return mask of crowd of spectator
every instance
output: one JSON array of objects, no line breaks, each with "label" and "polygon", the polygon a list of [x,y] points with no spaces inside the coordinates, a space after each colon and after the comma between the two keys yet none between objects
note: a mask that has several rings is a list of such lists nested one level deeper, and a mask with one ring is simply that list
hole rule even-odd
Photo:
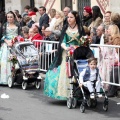
[{"label": "crowd of spectator", "polygon": [[[60,39],[61,33],[63,28],[67,23],[68,25],[68,14],[69,14],[71,10],[69,7],[65,7],[62,11],[58,11],[55,9],[51,9],[48,15],[44,6],[42,6],[38,8],[35,7],[31,8],[31,7],[27,5],[24,7],[24,11],[21,15],[18,10],[10,11],[6,14],[4,12],[0,12],[0,37],[2,46],[4,42],[6,42],[8,46],[12,46],[8,40],[7,42],[7,39],[11,39],[9,31],[10,30],[14,28],[15,29],[14,34],[15,35],[21,35],[23,38],[28,40],[32,42],[35,40],[40,40],[59,41]],[[102,13],[99,7],[100,6],[93,6],[92,8],[89,6],[85,6],[83,9],[83,16],[79,22],[83,27],[86,34],[88,36],[92,39],[92,43],[95,44],[99,44],[104,45],[102,44],[116,45],[120,45],[120,14],[118,13],[114,13],[111,11],[106,11],[104,15]],[[103,48],[101,46],[100,51],[101,58],[103,58],[100,62],[100,67],[99,67],[102,78],[106,81],[112,81],[110,76],[109,78],[108,76],[112,69],[108,65],[108,58],[113,57],[113,55],[116,62],[115,64],[118,64],[119,62],[118,50],[112,51],[109,50],[111,49]],[[108,91],[113,91],[107,95],[112,96],[114,96],[116,91],[114,87],[114,90],[110,90],[113,89],[111,86],[105,86],[107,92]],[[1,81],[3,78],[1,73],[0,78],[0,83],[6,83],[6,81]],[[36,47],[39,48],[41,44],[35,44]],[[71,29],[75,29],[73,28],[77,26],[75,22],[75,26],[71,27]],[[101,67],[105,65],[104,69]],[[118,70],[116,67],[114,71]],[[105,70],[106,71],[108,72],[106,74]],[[1,60],[2,62],[2,58],[1,56]],[[7,52],[7,47],[6,50]],[[103,53],[104,50],[104,55]]]}]

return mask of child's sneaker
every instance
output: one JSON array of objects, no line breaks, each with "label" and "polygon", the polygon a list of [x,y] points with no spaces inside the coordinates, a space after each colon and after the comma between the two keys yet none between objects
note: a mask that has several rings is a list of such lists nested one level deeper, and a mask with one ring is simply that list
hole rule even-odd
[{"label": "child's sneaker", "polygon": [[91,95],[90,93],[90,98],[93,99],[95,98],[95,94],[93,92]]}]

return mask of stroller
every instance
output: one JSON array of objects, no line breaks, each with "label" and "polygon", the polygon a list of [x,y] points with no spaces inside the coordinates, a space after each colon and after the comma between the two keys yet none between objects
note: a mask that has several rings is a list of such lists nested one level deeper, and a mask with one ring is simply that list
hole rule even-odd
[{"label": "stroller", "polygon": [[[78,83],[79,77],[79,73],[88,65],[88,61],[87,59],[94,56],[92,50],[90,48],[82,46],[83,47],[80,47],[76,49],[75,50],[71,58],[70,56],[68,62],[69,62],[70,70],[69,70],[70,72],[68,77],[71,78],[70,81],[70,86],[69,91],[70,89],[70,95],[68,99],[67,100],[67,106],[69,109],[74,108],[77,106],[77,101],[79,100],[83,101],[82,102],[80,106],[80,110],[82,113],[86,111],[85,110],[86,104],[89,107],[96,107],[97,105],[97,99],[98,97],[96,92],[95,94],[95,98],[93,99],[90,98],[90,94],[87,88],[83,86],[83,87],[80,88]],[[107,97],[103,88],[101,84],[101,90],[100,95],[101,93],[103,98],[104,97],[103,110],[107,111],[108,109],[108,97]],[[95,90],[95,86],[94,84],[94,88]]]},{"label": "stroller", "polygon": [[10,52],[12,56],[13,55],[16,56],[16,60],[17,60],[16,64],[10,63],[12,64],[12,68],[11,69],[12,73],[8,78],[8,85],[11,89],[15,84],[13,83],[22,84],[22,89],[26,90],[28,86],[31,82],[34,86],[35,84],[36,89],[40,89],[41,85],[41,79],[42,79],[40,75],[39,64],[39,57],[37,49],[35,47],[32,42],[18,42],[14,44],[12,48],[10,48]]}]

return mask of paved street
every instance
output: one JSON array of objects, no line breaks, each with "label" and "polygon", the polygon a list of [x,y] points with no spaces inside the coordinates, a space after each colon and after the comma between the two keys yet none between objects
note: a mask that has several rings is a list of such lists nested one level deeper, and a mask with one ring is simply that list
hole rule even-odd
[{"label": "paved street", "polygon": [[23,90],[22,91],[21,86],[15,86],[15,87],[11,89],[6,86],[0,86],[0,95],[4,93],[5,93],[11,97],[8,99],[1,99],[0,97],[0,120],[80,120],[78,119],[85,120],[120,120],[120,106],[116,105],[117,102],[120,101],[120,99],[116,98],[110,99],[109,106],[109,110],[108,112],[104,112],[102,108],[102,100],[100,100],[98,101],[98,105],[96,109],[86,109],[85,113],[81,113],[79,109],[79,104],[76,109],[68,109],[66,105],[66,101],[60,101],[54,100],[44,96],[43,93],[43,83],[42,86],[41,90],[37,90],[33,87],[29,87],[29,89],[27,90]]}]

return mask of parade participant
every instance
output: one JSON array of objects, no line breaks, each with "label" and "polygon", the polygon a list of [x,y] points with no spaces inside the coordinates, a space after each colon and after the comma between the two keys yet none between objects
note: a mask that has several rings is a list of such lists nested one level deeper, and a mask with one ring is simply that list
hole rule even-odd
[{"label": "parade participant", "polygon": [[11,11],[10,10],[7,14],[7,21],[3,26],[3,36],[1,40],[2,44],[1,47],[0,66],[1,66],[0,71],[0,84],[7,84],[8,77],[11,76],[11,65],[9,61],[8,63],[8,58],[10,55],[9,47],[12,47],[12,41],[13,37],[15,37],[19,35],[20,33],[20,27],[15,24],[16,23],[15,20],[15,14]]},{"label": "parade participant", "polygon": [[96,93],[97,91],[98,95],[101,95],[99,94],[100,90],[100,84],[99,69],[97,67],[97,59],[95,58],[92,58],[88,59],[88,66],[80,73],[79,80],[80,84],[79,84],[81,88],[83,85],[87,87],[90,93],[90,97],[93,98],[95,98],[94,91],[95,93],[93,85],[95,84],[96,89]]},{"label": "parade participant", "polygon": [[66,100],[69,94],[69,91],[67,90],[69,86],[69,81],[70,81],[68,77],[67,78],[66,69],[66,51],[70,50],[70,46],[81,46],[80,40],[81,36],[85,35],[83,28],[80,23],[81,23],[79,17],[78,12],[74,11],[72,11],[68,14],[68,18],[67,20],[68,22],[69,23],[64,26],[62,31],[60,40],[57,54],[52,64],[51,64],[49,69],[46,75],[44,85],[44,94],[48,96],[53,98],[62,100]]}]

